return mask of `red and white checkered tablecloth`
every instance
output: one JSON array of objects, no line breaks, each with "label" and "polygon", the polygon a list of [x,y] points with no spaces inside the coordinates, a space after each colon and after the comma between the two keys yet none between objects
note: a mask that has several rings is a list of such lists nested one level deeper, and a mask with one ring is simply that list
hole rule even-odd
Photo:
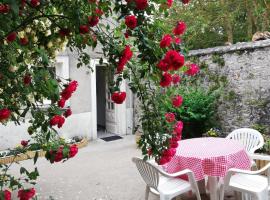
[{"label": "red and white checkered tablecloth", "polygon": [[164,165],[163,168],[169,173],[174,173],[185,169],[189,169],[193,171],[197,181],[204,179],[205,176],[221,177],[225,176],[227,171],[231,168],[246,169],[250,169],[251,165],[251,160],[243,146],[238,141],[222,138],[197,138],[191,139],[183,140],[179,142],[179,146],[176,153],[170,162]]}]

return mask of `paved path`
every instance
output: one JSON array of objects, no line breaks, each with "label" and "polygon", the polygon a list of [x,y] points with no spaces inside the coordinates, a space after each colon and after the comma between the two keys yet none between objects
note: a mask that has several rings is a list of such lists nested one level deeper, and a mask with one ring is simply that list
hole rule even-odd
[{"label": "paved path", "polygon": [[[36,188],[37,190],[39,199],[44,200],[49,200],[51,195],[56,200],[60,199],[67,200],[144,200],[144,193],[145,185],[131,160],[132,156],[140,156],[140,151],[136,148],[134,136],[128,136],[123,139],[109,142],[105,142],[99,139],[99,140],[92,142],[86,147],[80,150],[78,155],[74,158],[64,163],[57,163],[52,165],[43,158],[39,159],[37,163],[39,169],[40,175]],[[31,160],[20,163],[28,168],[32,165],[33,161]],[[154,196],[150,196],[149,200],[158,200],[158,198]],[[18,167],[13,167],[13,173],[18,172]],[[185,200],[190,200],[194,198],[181,197]],[[227,200],[233,200],[233,198],[227,198]],[[206,196],[202,199],[208,199]]]}]

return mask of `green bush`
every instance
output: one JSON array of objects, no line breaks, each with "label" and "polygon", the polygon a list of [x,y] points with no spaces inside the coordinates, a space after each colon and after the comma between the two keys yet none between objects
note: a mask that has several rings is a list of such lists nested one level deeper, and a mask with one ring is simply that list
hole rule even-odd
[{"label": "green bush", "polygon": [[184,123],[183,137],[185,138],[200,137],[210,128],[214,127],[218,127],[217,116],[216,118],[217,110],[217,101],[219,95],[215,92],[211,92],[205,89],[201,88],[179,88],[179,93],[184,99],[183,104],[180,108],[173,110],[177,116],[177,118],[181,119]]}]

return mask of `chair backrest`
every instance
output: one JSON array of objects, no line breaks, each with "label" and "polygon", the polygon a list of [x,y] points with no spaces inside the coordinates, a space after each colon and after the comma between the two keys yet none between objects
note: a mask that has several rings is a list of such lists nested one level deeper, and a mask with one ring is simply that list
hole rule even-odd
[{"label": "chair backrest", "polygon": [[259,132],[256,130],[248,128],[241,128],[233,131],[225,138],[227,138],[239,141],[240,142],[244,145],[246,150],[250,153],[254,153],[255,151],[256,150],[264,146],[264,141],[263,137],[260,132]]},{"label": "chair backrest", "polygon": [[149,163],[139,158],[132,158],[132,161],[135,163],[138,170],[143,179],[148,186],[153,188],[157,190],[157,189],[159,182],[159,173],[157,169]]}]

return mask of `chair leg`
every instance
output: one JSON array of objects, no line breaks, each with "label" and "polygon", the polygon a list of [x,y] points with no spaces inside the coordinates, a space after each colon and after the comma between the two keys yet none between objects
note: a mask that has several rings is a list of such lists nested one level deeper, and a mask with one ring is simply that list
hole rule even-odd
[{"label": "chair leg", "polygon": [[224,197],[225,189],[224,185],[221,185],[220,188],[220,200],[224,200]]},{"label": "chair leg", "polygon": [[241,200],[242,198],[242,193],[240,192],[235,191],[234,193],[235,195],[235,199],[237,200]]},{"label": "chair leg", "polygon": [[146,186],[145,195],[145,200],[148,200],[149,196],[150,190],[149,186]]},{"label": "chair leg", "polygon": [[255,194],[255,195],[257,199],[258,200],[267,200],[268,198],[268,190],[264,190],[263,192]]},{"label": "chair leg", "polygon": [[168,196],[161,194],[160,195],[160,200],[170,200],[172,199]]}]

